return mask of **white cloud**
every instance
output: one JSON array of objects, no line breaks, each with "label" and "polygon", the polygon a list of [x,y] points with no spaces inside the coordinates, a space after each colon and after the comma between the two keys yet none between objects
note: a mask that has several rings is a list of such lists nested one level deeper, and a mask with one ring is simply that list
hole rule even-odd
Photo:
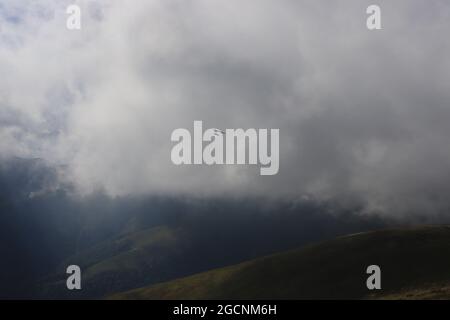
[{"label": "white cloud", "polygon": [[[444,194],[450,183],[450,152],[447,146],[450,129],[449,91],[450,73],[448,37],[450,6],[446,1],[378,1],[382,9],[383,31],[368,31],[365,25],[367,1],[237,1],[224,0],[164,1],[77,1],[83,10],[81,31],[70,31],[65,28],[65,8],[71,1],[10,1],[0,7],[0,75],[0,143],[1,153],[42,157],[51,162],[68,164],[67,174],[83,193],[101,187],[112,195],[143,193],[185,193],[203,196],[220,194],[300,197],[305,192],[321,197],[361,200],[371,208],[403,212],[414,210],[445,211],[449,203]],[[174,166],[170,160],[170,133],[176,128],[192,126],[194,120],[203,120],[206,126],[224,128],[280,128],[280,173],[276,176],[260,178],[257,167],[221,166]]]}]

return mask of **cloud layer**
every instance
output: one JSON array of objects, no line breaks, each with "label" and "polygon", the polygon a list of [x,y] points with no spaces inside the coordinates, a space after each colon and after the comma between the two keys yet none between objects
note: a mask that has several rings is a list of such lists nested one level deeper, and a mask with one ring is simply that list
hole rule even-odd
[{"label": "cloud layer", "polygon": [[[241,2],[227,0],[163,1],[77,1],[82,10],[82,31],[67,31],[65,9],[73,1],[15,0],[0,4],[0,153],[4,156],[40,157],[56,165],[64,165],[63,178],[75,184],[82,194],[102,189],[111,195],[144,194],[166,194],[254,196],[299,198],[305,195],[363,203],[370,212],[445,214],[450,205],[447,192],[450,187],[450,105],[450,41],[450,4],[446,1],[377,1],[382,10],[382,31],[366,30],[366,9],[373,1],[285,1],[253,0]],[[280,128],[280,170],[277,176],[260,177],[258,166],[174,166],[170,160],[171,132],[177,128],[192,128],[193,120],[201,120],[209,128]]]}]

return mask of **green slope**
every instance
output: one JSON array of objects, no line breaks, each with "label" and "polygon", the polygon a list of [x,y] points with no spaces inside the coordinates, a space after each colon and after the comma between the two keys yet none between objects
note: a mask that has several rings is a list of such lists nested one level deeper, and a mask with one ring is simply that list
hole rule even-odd
[{"label": "green slope", "polygon": [[[228,267],[213,270],[188,277],[116,294],[110,297],[114,299],[266,299],[353,298],[357,299],[364,298],[450,298],[450,226],[426,226],[404,229],[378,231],[341,237],[334,240],[308,246],[301,249],[265,257]],[[366,267],[372,264],[380,265],[382,272],[382,290],[375,293],[366,289]]]},{"label": "green slope", "polygon": [[[60,268],[61,272],[43,281],[42,293],[43,297],[68,298],[96,298],[112,292],[133,288],[144,283],[154,283],[170,278],[174,268],[171,263],[180,259],[184,248],[182,231],[165,227],[155,227],[123,236],[117,239],[104,242],[90,249],[72,257],[62,263]],[[82,275],[83,283],[83,290],[76,292],[67,290],[65,282],[67,276],[64,272],[66,267],[72,264],[79,265],[83,271]]]}]

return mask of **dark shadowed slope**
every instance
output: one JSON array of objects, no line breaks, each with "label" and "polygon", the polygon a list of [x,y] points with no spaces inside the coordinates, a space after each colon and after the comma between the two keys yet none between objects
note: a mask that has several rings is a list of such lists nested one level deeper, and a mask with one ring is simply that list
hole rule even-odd
[{"label": "dark shadowed slope", "polygon": [[[450,226],[426,226],[404,229],[379,231],[350,235],[300,249],[270,256],[168,282],[141,288],[112,296],[116,299],[220,299],[225,298],[240,299],[273,298],[277,299],[334,298],[450,298]],[[366,267],[372,264],[380,265],[382,272],[382,290],[375,293],[366,289]]]},{"label": "dark shadowed slope", "polygon": [[[283,251],[321,240],[330,239],[343,234],[376,228],[376,221],[360,219],[355,215],[333,215],[324,213],[319,209],[304,207],[292,207],[285,209],[277,205],[270,214],[255,210],[252,205],[225,203],[212,206],[209,202],[201,205],[182,205],[182,209],[196,211],[192,214],[187,212],[174,222],[141,229],[145,223],[140,222],[127,224],[118,235],[82,250],[61,262],[54,272],[41,280],[42,285],[38,291],[41,298],[59,298],[63,299],[84,298],[101,298],[108,295],[175,279]],[[66,277],[66,266],[73,264],[81,266],[83,277],[83,291],[68,291],[65,284]],[[148,210],[146,215],[151,215],[153,210]]]}]

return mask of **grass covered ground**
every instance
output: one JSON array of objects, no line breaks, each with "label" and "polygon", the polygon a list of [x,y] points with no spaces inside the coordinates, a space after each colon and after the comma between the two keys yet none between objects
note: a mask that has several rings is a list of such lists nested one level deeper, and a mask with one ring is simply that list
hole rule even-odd
[{"label": "grass covered ground", "polygon": [[[112,299],[313,299],[317,298],[378,299],[437,299],[450,297],[450,226],[424,226],[411,228],[379,231],[350,235],[291,251],[273,255],[171,281],[112,295]],[[366,267],[372,264],[380,265],[382,274],[381,280],[382,290],[370,292],[366,287]]]}]

